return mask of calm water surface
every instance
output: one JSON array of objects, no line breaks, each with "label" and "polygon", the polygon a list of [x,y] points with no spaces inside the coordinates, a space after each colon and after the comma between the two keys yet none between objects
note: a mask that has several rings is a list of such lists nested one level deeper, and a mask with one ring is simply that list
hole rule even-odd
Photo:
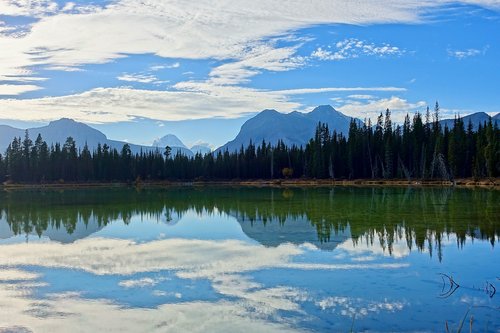
[{"label": "calm water surface", "polygon": [[202,188],[154,189],[120,189],[0,192],[0,332],[196,332],[245,332],[302,331],[325,332],[374,331],[429,332],[444,331],[446,322],[453,333],[465,317],[464,331],[469,332],[471,317],[474,332],[500,332],[500,252],[498,248],[500,228],[500,192],[484,190],[380,188],[336,188],[313,189]]}]

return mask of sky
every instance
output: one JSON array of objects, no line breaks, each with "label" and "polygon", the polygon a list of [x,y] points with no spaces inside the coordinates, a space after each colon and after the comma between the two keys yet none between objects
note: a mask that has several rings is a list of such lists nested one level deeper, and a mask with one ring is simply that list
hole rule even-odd
[{"label": "sky", "polygon": [[493,115],[500,111],[500,0],[432,1],[428,0],[388,1],[358,0],[255,0],[251,2],[240,0],[122,0],[106,1],[0,0],[0,123],[24,128],[43,125],[64,116],[86,123],[104,132],[109,138],[147,145],[157,138],[170,133],[176,134],[187,145],[205,143],[215,148],[234,138],[245,121],[263,109],[274,109],[286,113],[294,111],[307,112],[319,105],[329,104],[342,113],[353,117],[374,119],[388,107],[395,121],[401,121],[407,113],[422,112],[439,101],[442,118],[482,111]]}]

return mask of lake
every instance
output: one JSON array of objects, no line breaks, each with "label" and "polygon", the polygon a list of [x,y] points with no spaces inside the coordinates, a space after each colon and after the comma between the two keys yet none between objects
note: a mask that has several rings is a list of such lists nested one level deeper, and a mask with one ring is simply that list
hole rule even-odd
[{"label": "lake", "polygon": [[143,188],[124,188],[65,190],[21,190],[0,192],[0,332],[272,332],[276,331],[349,332],[375,331],[422,332],[448,331],[456,332],[463,321],[463,331],[500,332],[500,326],[500,192],[480,189],[422,188],[293,188],[184,187],[167,189]]}]

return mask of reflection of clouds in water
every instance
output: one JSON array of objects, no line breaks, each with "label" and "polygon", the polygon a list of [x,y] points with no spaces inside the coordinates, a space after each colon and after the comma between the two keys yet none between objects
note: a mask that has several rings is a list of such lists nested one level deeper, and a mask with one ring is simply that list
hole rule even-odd
[{"label": "reflection of clouds in water", "polygon": [[367,269],[395,269],[409,267],[409,264],[405,263],[393,263],[367,264],[321,264],[299,263],[290,263],[279,266],[282,267],[304,270],[344,270]]},{"label": "reflection of clouds in water", "polygon": [[[383,241],[387,239],[387,234],[383,234],[382,241],[379,234],[375,233],[370,235],[366,234],[361,236],[355,241],[352,239],[347,240],[340,244],[339,244],[338,248],[346,251],[353,256],[360,256],[357,258],[355,257],[351,260],[358,261],[362,261],[367,258],[374,256],[383,256],[397,258],[403,258],[409,255],[411,251],[408,247],[407,241],[403,236],[401,239],[395,238],[391,246],[391,251],[387,248],[387,244]],[[404,236],[404,229],[402,233]]]},{"label": "reflection of clouds in water", "polygon": [[127,275],[143,272],[151,272],[163,270],[177,270],[179,276],[185,278],[209,278],[226,273],[236,273],[276,266],[290,261],[293,256],[301,254],[303,250],[296,246],[289,244],[285,244],[276,248],[268,248],[235,240],[216,241],[189,239],[171,239],[159,240],[146,243],[138,243],[128,240],[96,238],[77,241],[70,246],[56,243],[32,244],[28,246],[24,244],[17,244],[3,245],[0,254],[0,262],[7,266],[28,265],[80,269],[99,275],[116,274]]},{"label": "reflection of clouds in water", "polygon": [[307,300],[306,294],[295,288],[283,286],[271,288],[265,288],[261,284],[256,283],[241,275],[234,274],[232,275],[225,275],[218,277],[213,280],[213,288],[222,295],[236,297],[241,299],[250,307],[254,308],[256,312],[266,315],[272,315],[276,310],[293,311],[299,311],[299,305],[295,302]]},{"label": "reflection of clouds in water", "polygon": [[390,312],[401,311],[408,302],[403,302],[395,301],[391,302],[386,299],[383,302],[369,301],[360,298],[340,297],[328,297],[314,303],[323,310],[330,310],[345,316],[351,317],[356,316],[356,318],[364,317],[372,313],[379,313],[383,311]]},{"label": "reflection of clouds in water", "polygon": [[[168,278],[161,276],[161,271],[174,271],[178,277],[186,279],[206,279],[210,281],[214,290],[229,300],[214,302],[194,302],[163,305],[155,309],[123,308],[107,300],[86,300],[77,295],[53,296],[44,301],[44,307],[34,307],[34,301],[30,299],[31,289],[37,286],[39,275],[16,269],[5,270],[0,276],[0,309],[8,309],[7,326],[24,325],[37,330],[63,331],[69,327],[82,327],[84,331],[102,330],[105,325],[106,330],[145,331],[270,331],[290,330],[285,321],[278,316],[278,311],[301,311],[299,303],[309,300],[304,291],[288,286],[277,286],[268,288],[251,280],[245,273],[272,268],[281,268],[303,270],[373,269],[395,269],[408,266],[402,263],[384,264],[369,263],[331,264],[292,262],[295,257],[316,249],[309,244],[301,245],[285,244],[271,248],[236,240],[217,241],[189,239],[166,239],[143,243],[137,243],[129,240],[96,238],[80,240],[70,245],[54,243],[18,244],[3,245],[0,255],[0,262],[10,267],[25,265],[83,270],[98,275],[128,275],[147,272],[158,272],[156,276],[136,279],[124,279],[118,283],[123,288],[153,287]],[[35,313],[42,313],[51,317],[51,321],[44,321]],[[162,290],[153,290],[153,296],[166,296]],[[275,323],[267,322],[272,317]]]},{"label": "reflection of clouds in water", "polygon": [[358,256],[360,257],[356,257],[352,258],[352,261],[359,262],[366,262],[373,261],[377,259],[375,256]]},{"label": "reflection of clouds in water", "polygon": [[[338,245],[337,249],[345,250],[352,261],[359,262],[376,260],[379,257],[390,257],[398,259],[404,258],[410,255],[412,249],[418,249],[419,252],[425,253],[429,253],[429,248],[437,252],[439,247],[442,249],[451,244],[459,244],[456,233],[450,233],[445,237],[439,239],[439,245],[434,231],[427,230],[427,247],[419,248],[414,241],[418,238],[415,233],[411,233],[410,241],[407,238],[407,229],[401,228],[398,232],[399,236],[395,237],[391,243],[390,250],[386,240],[390,238],[387,232],[380,233],[367,233],[362,235],[355,240],[351,239],[345,241]],[[473,243],[474,239],[469,236],[464,236],[464,243]]]},{"label": "reflection of clouds in water", "polygon": [[139,308],[124,308],[105,300],[86,300],[72,294],[63,294],[55,295],[42,302],[34,301],[25,295],[23,285],[10,285],[0,284],[0,300],[10,306],[2,308],[2,317],[0,321],[0,331],[12,331],[59,332],[96,332],[100,331],[115,332],[222,332],[291,332],[295,331],[284,323],[274,323],[268,322],[261,318],[258,313],[254,313],[238,302],[221,301],[212,303],[206,302],[192,302],[176,304],[166,304],[153,309]]}]

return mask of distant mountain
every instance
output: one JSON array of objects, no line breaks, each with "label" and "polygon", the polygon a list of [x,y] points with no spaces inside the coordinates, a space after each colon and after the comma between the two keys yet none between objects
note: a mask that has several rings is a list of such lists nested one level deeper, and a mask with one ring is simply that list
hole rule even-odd
[{"label": "distant mountain", "polygon": [[[479,124],[483,124],[488,122],[490,118],[492,119],[493,122],[497,122],[500,126],[500,113],[496,114],[495,116],[491,117],[486,113],[484,112],[478,112],[460,118],[463,120],[466,130],[470,120],[473,126],[474,131],[478,129]],[[440,123],[443,129],[446,126],[451,129],[454,125],[454,119],[444,119],[440,121]]]},{"label": "distant mountain", "polygon": [[161,138],[154,141],[152,146],[160,149],[163,151],[167,145],[168,146],[172,149],[171,155],[175,155],[179,152],[187,156],[192,156],[194,155],[192,151],[186,147],[182,141],[176,136],[172,134],[167,134]]},{"label": "distant mountain", "polygon": [[161,138],[156,140],[153,142],[153,146],[163,148],[167,146],[174,147],[179,147],[187,149],[187,148],[181,140],[176,136],[172,134],[167,134]]},{"label": "distant mountain", "polygon": [[224,151],[234,151],[239,150],[242,145],[246,147],[250,141],[258,145],[264,140],[269,143],[276,144],[280,139],[287,145],[305,145],[314,135],[318,122],[326,123],[331,131],[335,130],[339,133],[347,135],[351,118],[337,111],[329,105],[319,106],[309,113],[294,112],[287,114],[280,113],[275,110],[264,110],[244,123],[235,139],[222,146],[219,150]]},{"label": "distant mountain", "polygon": [[0,153],[3,154],[8,146],[12,141],[14,137],[24,136],[24,131],[7,125],[0,125]]},{"label": "distant mountain", "polygon": [[[56,143],[63,144],[70,135],[81,150],[86,142],[90,150],[96,149],[99,143],[102,145],[106,144],[111,148],[120,151],[126,142],[110,140],[101,132],[83,123],[77,122],[71,119],[63,118],[62,119],[50,122],[47,126],[32,128],[28,129],[29,136],[34,142],[39,133],[49,146]],[[24,138],[25,130],[4,125],[0,125],[0,153],[4,153],[8,146],[12,141],[14,137],[19,137]],[[141,151],[147,152],[156,149],[155,147],[142,146],[133,144],[129,144],[132,152],[137,153]],[[192,152],[184,146],[179,148],[182,153],[188,156],[193,156]],[[172,153],[176,155],[177,149],[173,148]]]},{"label": "distant mountain", "polygon": [[211,153],[212,150],[211,149],[208,145],[195,145],[190,148],[190,150],[195,154],[200,153],[201,155],[205,155]]}]

